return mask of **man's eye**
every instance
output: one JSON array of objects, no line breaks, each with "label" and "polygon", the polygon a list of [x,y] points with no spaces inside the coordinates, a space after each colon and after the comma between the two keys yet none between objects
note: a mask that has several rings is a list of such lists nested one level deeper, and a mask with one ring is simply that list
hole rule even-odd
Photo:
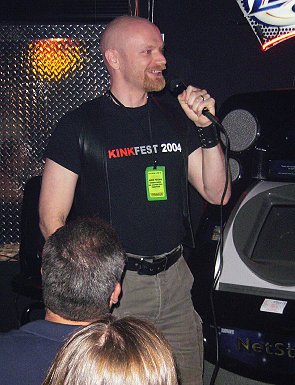
[{"label": "man's eye", "polygon": [[152,51],[149,49],[145,50],[142,52],[146,54],[151,54]]}]

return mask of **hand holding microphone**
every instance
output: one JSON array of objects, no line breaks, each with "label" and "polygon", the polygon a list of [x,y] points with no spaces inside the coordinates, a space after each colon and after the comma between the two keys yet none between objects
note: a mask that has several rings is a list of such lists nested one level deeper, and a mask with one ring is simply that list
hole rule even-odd
[{"label": "hand holding microphone", "polygon": [[226,146],[229,147],[229,140],[223,126],[214,115],[215,111],[215,100],[208,94],[206,90],[202,90],[192,86],[186,86],[182,80],[178,78],[166,78],[167,87],[173,96],[177,97],[181,106],[188,117],[190,119],[196,124],[203,148],[211,148],[218,144],[219,140],[216,128],[218,128],[226,136]]},{"label": "hand holding microphone", "polygon": [[[215,111],[215,100],[211,98],[207,91],[199,89],[195,87],[185,85],[185,84],[181,79],[177,78],[166,78],[167,88],[171,92],[173,96],[177,97],[184,111],[190,119],[196,123],[200,127],[204,127],[208,126],[208,120],[219,127],[220,124],[217,119],[214,115]],[[179,97],[185,90],[184,99]],[[209,120],[202,119],[202,115]]]}]

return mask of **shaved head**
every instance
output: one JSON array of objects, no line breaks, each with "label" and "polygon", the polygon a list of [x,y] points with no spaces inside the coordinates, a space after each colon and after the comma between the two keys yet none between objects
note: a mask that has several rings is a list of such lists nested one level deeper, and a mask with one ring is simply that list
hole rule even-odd
[{"label": "shaved head", "polygon": [[132,37],[136,31],[140,32],[141,27],[145,25],[153,28],[158,31],[158,27],[146,19],[140,17],[124,15],[116,18],[107,25],[102,35],[100,42],[100,49],[104,57],[106,50],[111,49],[119,50],[125,47],[127,44],[129,37]]},{"label": "shaved head", "polygon": [[108,24],[101,38],[100,47],[106,65],[110,75],[111,89],[118,94],[128,89],[129,95],[142,94],[146,92],[159,91],[163,89],[165,85],[165,81],[162,72],[166,67],[166,60],[163,53],[163,39],[158,27],[146,19],[133,16],[122,16],[115,19]]}]

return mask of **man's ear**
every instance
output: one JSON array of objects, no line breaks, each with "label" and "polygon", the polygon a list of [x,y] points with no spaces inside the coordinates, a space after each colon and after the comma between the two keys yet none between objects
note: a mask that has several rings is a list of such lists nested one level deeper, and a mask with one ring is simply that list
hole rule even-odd
[{"label": "man's ear", "polygon": [[107,49],[105,52],[105,57],[106,61],[110,67],[116,70],[119,69],[120,65],[119,60],[119,56],[118,51],[117,51],[113,49]]},{"label": "man's ear", "polygon": [[118,302],[120,294],[121,294],[121,284],[118,282],[115,287],[113,292],[111,296],[109,306],[112,307],[112,305],[116,304]]}]

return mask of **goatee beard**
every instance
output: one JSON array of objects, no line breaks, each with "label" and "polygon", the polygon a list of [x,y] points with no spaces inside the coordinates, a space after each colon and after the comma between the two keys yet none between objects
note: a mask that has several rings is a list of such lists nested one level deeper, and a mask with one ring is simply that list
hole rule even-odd
[{"label": "goatee beard", "polygon": [[144,88],[146,92],[156,92],[160,91],[164,89],[166,83],[164,78],[163,76],[157,79],[151,79],[147,76],[145,76],[144,81]]}]

